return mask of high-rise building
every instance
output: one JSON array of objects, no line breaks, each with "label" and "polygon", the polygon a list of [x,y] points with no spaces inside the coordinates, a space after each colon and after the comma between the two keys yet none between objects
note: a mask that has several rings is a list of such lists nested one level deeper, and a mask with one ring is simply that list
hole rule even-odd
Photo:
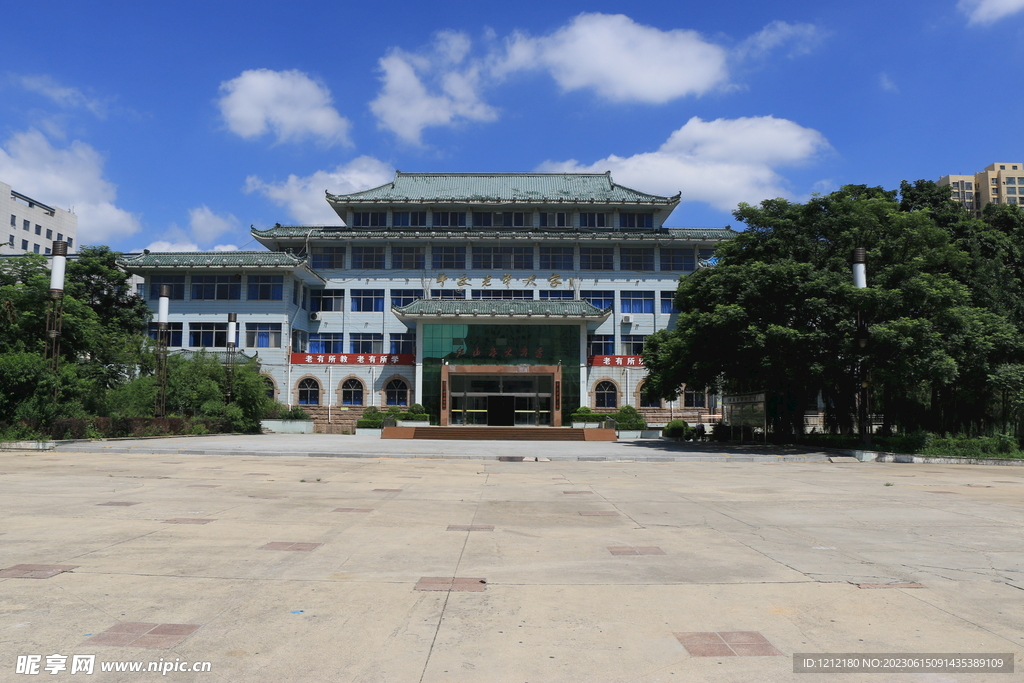
[{"label": "high-rise building", "polygon": [[1024,204],[1024,163],[1008,163],[998,162],[989,165],[983,171],[970,175],[947,175],[939,179],[938,186],[952,186],[952,199],[960,203],[980,218],[982,210],[986,204]]},{"label": "high-rise building", "polygon": [[70,211],[50,206],[16,191],[10,185],[0,182],[0,220],[9,216],[9,222],[0,223],[7,229],[0,233],[0,255],[18,255],[27,253],[50,254],[52,241],[67,241],[70,253],[76,250],[77,234],[77,216]]}]

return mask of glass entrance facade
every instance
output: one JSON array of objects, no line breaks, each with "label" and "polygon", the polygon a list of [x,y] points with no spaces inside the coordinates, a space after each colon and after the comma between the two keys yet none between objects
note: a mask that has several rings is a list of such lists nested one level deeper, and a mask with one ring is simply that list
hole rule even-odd
[{"label": "glass entrance facade", "polygon": [[552,424],[552,405],[553,377],[549,375],[491,375],[451,374],[450,379],[450,401],[449,424],[458,425],[519,426],[548,426]]},{"label": "glass entrance facade", "polygon": [[[421,324],[420,337],[423,348],[423,404],[435,424],[439,423],[442,410],[449,411],[450,424],[489,424],[493,421],[513,420],[510,424],[550,425],[555,423],[551,415],[558,403],[564,424],[568,424],[568,417],[579,405],[580,325],[448,324]],[[517,374],[451,373],[452,386],[444,388],[452,397],[442,409],[442,364],[452,366],[518,366],[526,371]],[[561,365],[561,395],[555,400],[552,375],[542,372],[538,366],[556,366]],[[464,382],[458,391],[456,381]],[[529,369],[535,367],[541,372],[534,373]]]}]

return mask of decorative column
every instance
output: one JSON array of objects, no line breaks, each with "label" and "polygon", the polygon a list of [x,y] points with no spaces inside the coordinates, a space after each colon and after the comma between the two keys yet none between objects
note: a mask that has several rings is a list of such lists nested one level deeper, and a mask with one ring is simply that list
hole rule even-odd
[{"label": "decorative column", "polygon": [[159,292],[157,321],[156,373],[157,389],[154,410],[154,416],[158,418],[166,417],[167,360],[169,341],[169,303],[171,292],[171,285],[160,285]]}]

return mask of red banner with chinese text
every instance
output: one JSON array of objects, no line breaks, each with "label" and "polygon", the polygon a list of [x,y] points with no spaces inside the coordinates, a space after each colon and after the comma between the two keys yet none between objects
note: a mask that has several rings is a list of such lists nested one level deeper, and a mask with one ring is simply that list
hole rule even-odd
[{"label": "red banner with chinese text", "polygon": [[415,354],[351,354],[291,353],[291,364],[340,365],[415,365]]},{"label": "red banner with chinese text", "polygon": [[588,366],[614,367],[644,367],[642,356],[606,355],[596,355],[588,357]]}]

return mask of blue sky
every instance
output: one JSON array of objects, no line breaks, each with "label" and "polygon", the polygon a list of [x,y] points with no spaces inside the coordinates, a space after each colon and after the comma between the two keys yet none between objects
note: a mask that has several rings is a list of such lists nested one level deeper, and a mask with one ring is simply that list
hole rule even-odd
[{"label": "blue sky", "polygon": [[896,188],[900,181],[979,171],[991,162],[1024,160],[1017,132],[1021,100],[1017,68],[1024,57],[1024,0],[941,0],[934,2],[648,2],[624,12],[622,3],[521,2],[514,5],[477,3],[217,2],[130,3],[34,1],[5,6],[0,79],[0,179],[30,197],[77,212],[80,244],[106,244],[123,251],[257,248],[248,226],[338,224],[322,196],[380,185],[398,170],[445,172],[611,171],[616,181],[643,191],[683,195],[669,226],[738,226],[730,213],[737,203],[779,196],[799,200],[852,182]]}]

